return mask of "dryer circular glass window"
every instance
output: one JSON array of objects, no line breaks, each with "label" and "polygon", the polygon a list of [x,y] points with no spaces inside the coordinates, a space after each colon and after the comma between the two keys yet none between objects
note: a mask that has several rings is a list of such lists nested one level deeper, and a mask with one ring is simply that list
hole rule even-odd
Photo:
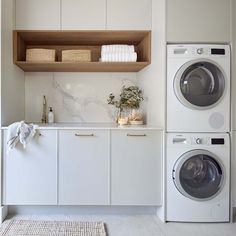
[{"label": "dryer circular glass window", "polygon": [[176,95],[182,104],[189,107],[197,109],[204,109],[209,108],[215,105],[219,102],[223,95],[225,91],[225,77],[223,72],[218,65],[213,62],[208,60],[202,61],[196,60],[198,61],[192,61],[185,64],[180,68],[176,75],[174,84],[175,90]]},{"label": "dryer circular glass window", "polygon": [[213,154],[207,151],[203,150],[195,150],[184,154],[178,160],[175,165],[173,169],[173,180],[177,189],[185,196],[192,199],[200,201],[210,199],[216,196],[221,190],[223,186],[224,174],[223,167],[218,158]]}]

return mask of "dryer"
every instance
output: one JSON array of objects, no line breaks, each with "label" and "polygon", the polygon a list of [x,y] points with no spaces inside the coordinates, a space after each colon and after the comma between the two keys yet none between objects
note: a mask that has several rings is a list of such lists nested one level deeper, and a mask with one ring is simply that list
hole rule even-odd
[{"label": "dryer", "polygon": [[229,222],[230,218],[230,141],[229,134],[223,134],[211,133],[207,134],[199,133],[187,133],[183,134],[179,133],[171,134],[167,134],[166,169],[166,220],[169,221],[192,222]]},{"label": "dryer", "polygon": [[230,49],[229,45],[168,45],[167,48],[167,132],[230,132],[230,127]]}]

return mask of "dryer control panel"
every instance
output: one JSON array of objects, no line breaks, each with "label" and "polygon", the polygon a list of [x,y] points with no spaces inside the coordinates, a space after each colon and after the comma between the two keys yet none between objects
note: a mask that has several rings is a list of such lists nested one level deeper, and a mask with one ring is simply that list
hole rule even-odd
[{"label": "dryer control panel", "polygon": [[193,55],[225,55],[225,53],[226,53],[224,48],[217,48],[201,47],[184,48],[180,47],[182,48],[178,48],[174,49],[173,53],[176,55],[184,55],[188,54]]}]

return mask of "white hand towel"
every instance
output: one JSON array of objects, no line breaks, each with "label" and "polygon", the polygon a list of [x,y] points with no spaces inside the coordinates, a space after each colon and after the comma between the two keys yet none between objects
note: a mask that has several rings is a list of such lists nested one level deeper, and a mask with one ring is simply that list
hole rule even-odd
[{"label": "white hand towel", "polygon": [[132,53],[113,53],[107,52],[109,53],[102,53],[101,56],[101,61],[104,62],[136,62],[137,60],[137,54],[136,52]]},{"label": "white hand towel", "polygon": [[7,153],[9,153],[11,149],[13,149],[19,141],[24,146],[22,147],[26,148],[26,145],[35,134],[38,127],[37,125],[31,124],[27,124],[23,121],[19,122],[17,122],[12,124],[8,127],[7,138]]},{"label": "white hand towel", "polygon": [[102,45],[101,50],[102,53],[119,53],[117,52],[122,53],[128,52],[132,53],[135,52],[135,48],[134,45],[124,45],[120,44],[122,45],[116,44],[118,45]]}]

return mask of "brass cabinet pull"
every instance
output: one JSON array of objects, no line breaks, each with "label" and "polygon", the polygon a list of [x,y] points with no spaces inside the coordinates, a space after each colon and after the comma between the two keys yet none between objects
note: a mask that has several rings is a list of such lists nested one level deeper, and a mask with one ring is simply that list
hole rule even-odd
[{"label": "brass cabinet pull", "polygon": [[132,137],[146,137],[148,135],[144,134],[129,134],[128,132],[127,136]]},{"label": "brass cabinet pull", "polygon": [[75,136],[80,137],[93,137],[95,135],[93,134],[81,134],[75,133]]}]

